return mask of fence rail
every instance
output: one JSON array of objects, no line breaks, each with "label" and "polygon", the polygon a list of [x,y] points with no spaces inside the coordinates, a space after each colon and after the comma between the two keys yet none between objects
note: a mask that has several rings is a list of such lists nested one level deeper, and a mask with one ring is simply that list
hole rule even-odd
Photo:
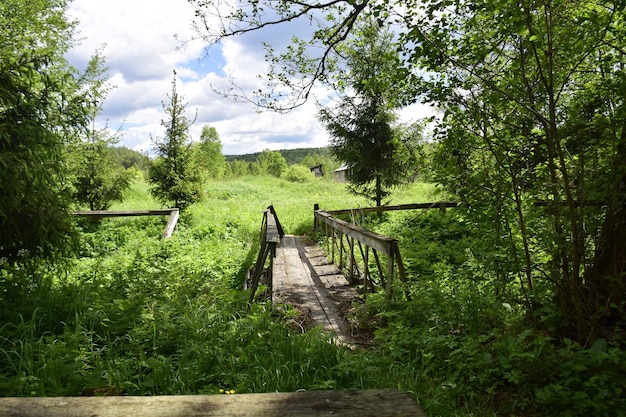
[{"label": "fence rail", "polygon": [[176,226],[179,216],[179,208],[169,208],[167,209],[143,210],[110,211],[108,210],[82,211],[76,211],[71,214],[81,217],[97,218],[120,217],[126,217],[158,215],[169,215],[168,221],[162,236],[163,240],[171,237]]},{"label": "fence rail", "polygon": [[414,210],[415,209],[438,209],[443,212],[445,212],[446,208],[454,208],[459,207],[462,203],[446,201],[438,201],[440,202],[419,203],[390,206],[369,207],[348,209],[326,211],[326,213],[334,216],[341,215],[346,215],[360,213],[366,214],[369,213],[379,213],[389,211]]}]

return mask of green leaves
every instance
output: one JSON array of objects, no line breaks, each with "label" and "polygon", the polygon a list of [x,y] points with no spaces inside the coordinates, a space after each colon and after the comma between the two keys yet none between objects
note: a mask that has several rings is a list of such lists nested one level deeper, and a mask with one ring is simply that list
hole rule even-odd
[{"label": "green leaves", "polygon": [[67,3],[62,0],[41,0],[30,2],[7,0],[0,5],[0,27],[4,28],[0,44],[0,167],[0,257],[6,256],[22,262],[24,257],[17,258],[17,254],[27,252],[34,256],[54,257],[70,250],[72,243],[72,226],[68,211],[70,198],[65,147],[84,131],[94,104],[84,95],[92,86],[93,78],[81,76],[66,63],[65,56],[73,42],[73,31],[76,23],[65,15]]},{"label": "green leaves", "polygon": [[109,140],[102,137],[101,134],[106,134],[106,130],[99,132],[93,132],[94,137],[86,142],[77,144],[73,157],[77,159],[77,165],[73,171],[74,199],[80,204],[87,205],[90,210],[107,210],[114,201],[122,201],[124,192],[129,188],[133,177],[133,171],[124,169],[116,164]]}]

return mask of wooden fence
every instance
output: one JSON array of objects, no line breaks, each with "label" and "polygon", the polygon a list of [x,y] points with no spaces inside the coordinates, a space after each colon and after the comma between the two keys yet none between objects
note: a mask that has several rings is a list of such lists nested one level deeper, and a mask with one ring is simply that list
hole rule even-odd
[{"label": "wooden fence", "polygon": [[166,239],[171,237],[176,226],[179,216],[179,208],[167,208],[169,209],[145,210],[110,211],[105,210],[91,211],[78,211],[71,213],[77,216],[93,218],[118,217],[140,216],[163,215],[168,215],[169,217],[164,231],[161,238]]},{"label": "wooden fence", "polygon": [[446,201],[442,201],[438,202],[419,203],[390,206],[369,207],[327,211],[327,213],[334,216],[343,215],[365,214],[374,213],[379,213],[387,211],[416,210],[414,209],[438,209],[443,212],[445,212],[447,208],[454,208],[459,207],[462,203]]},{"label": "wooden fence", "polygon": [[[254,300],[258,286],[264,273],[265,273],[265,284],[267,284],[270,301],[272,297],[273,285],[273,260],[276,255],[276,247],[284,233],[273,206],[269,206],[264,212],[261,228],[260,237],[260,249],[254,266],[246,279],[246,287],[250,288],[251,292],[249,302]],[[269,257],[269,267],[265,267]]]}]

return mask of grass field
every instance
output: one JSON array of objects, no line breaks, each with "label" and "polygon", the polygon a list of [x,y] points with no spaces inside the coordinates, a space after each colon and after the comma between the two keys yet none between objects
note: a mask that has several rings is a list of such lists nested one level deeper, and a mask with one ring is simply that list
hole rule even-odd
[{"label": "grass field", "polygon": [[[303,333],[293,322],[296,313],[287,306],[277,309],[264,302],[247,307],[247,294],[238,288],[256,255],[263,210],[273,204],[287,234],[311,233],[314,203],[327,210],[368,206],[368,201],[346,193],[345,185],[316,179],[301,184],[265,176],[208,183],[205,199],[183,213],[177,230],[169,240],[161,240],[166,217],[107,219],[97,222],[77,219],[81,237],[76,256],[60,264],[27,263],[19,267],[2,266],[0,273],[0,394],[7,396],[51,396],[109,394],[151,395],[240,393],[328,389],[397,388],[407,391],[423,406],[429,416],[493,416],[497,408],[515,416],[536,413],[537,404],[545,404],[550,411],[569,403],[576,393],[590,392],[581,375],[602,364],[605,379],[596,381],[592,391],[620,397],[620,384],[609,383],[619,377],[619,367],[605,365],[624,357],[620,350],[605,350],[599,363],[597,350],[552,350],[549,339],[520,328],[515,308],[494,301],[489,272],[482,270],[477,230],[461,216],[441,215],[438,211],[393,213],[368,221],[368,226],[399,239],[414,300],[386,300],[383,295],[371,295],[357,309],[358,329],[374,336],[372,347],[352,349],[337,345],[315,329]],[[414,184],[395,193],[391,205],[444,199],[431,184]],[[135,183],[124,201],[111,209],[161,208],[149,195],[146,183]],[[565,381],[543,387],[536,383],[561,373]],[[586,409],[594,410],[598,402],[590,401]]]},{"label": "grass field", "polygon": [[[348,349],[332,345],[325,337],[314,331],[302,334],[289,328],[289,309],[277,317],[268,304],[255,305],[251,312],[246,309],[246,295],[235,287],[253,259],[263,210],[273,203],[287,233],[307,233],[312,225],[314,203],[328,209],[365,206],[367,201],[347,194],[344,185],[317,180],[299,184],[268,177],[251,177],[235,181],[214,182],[206,186],[206,199],[183,214],[177,231],[171,239],[162,242],[160,235],[166,219],[157,217],[106,219],[94,224],[81,219],[81,245],[76,258],[58,266],[33,265],[27,269],[4,270],[0,338],[0,392],[4,395],[32,396],[53,395],[78,395],[91,392],[123,392],[134,395],[212,393],[230,389],[240,392],[292,391],[298,389],[396,387],[405,385],[388,367],[402,367],[392,362],[382,364],[375,354],[356,354]],[[142,209],[160,207],[149,195],[146,183],[136,183],[128,192],[126,200],[111,209]],[[417,185],[402,195],[414,202],[427,187]],[[409,389],[417,394],[420,378],[405,371],[404,380],[410,379]]]}]

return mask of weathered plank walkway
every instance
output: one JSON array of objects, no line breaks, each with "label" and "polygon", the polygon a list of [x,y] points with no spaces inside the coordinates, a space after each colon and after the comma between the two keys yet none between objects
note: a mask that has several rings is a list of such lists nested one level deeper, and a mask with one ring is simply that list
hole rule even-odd
[{"label": "weathered plank walkway", "polygon": [[328,261],[320,248],[302,236],[285,235],[277,247],[276,256],[274,260],[273,279],[274,301],[288,303],[304,313],[309,315],[313,326],[320,326],[336,338],[338,343],[351,343],[350,327],[345,317],[350,304],[358,299],[358,293],[348,285],[347,279],[342,275],[335,265]]}]

